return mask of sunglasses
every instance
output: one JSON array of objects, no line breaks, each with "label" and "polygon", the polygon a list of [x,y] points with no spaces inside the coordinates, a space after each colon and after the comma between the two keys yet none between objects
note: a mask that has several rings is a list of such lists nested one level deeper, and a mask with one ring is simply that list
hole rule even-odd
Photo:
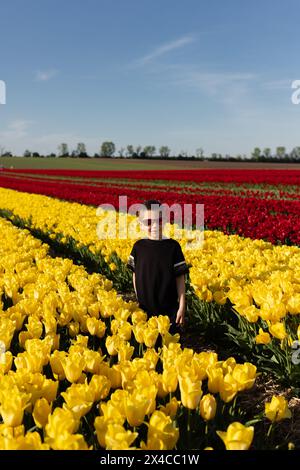
[{"label": "sunglasses", "polygon": [[157,223],[160,225],[161,223],[162,225],[162,218],[160,215],[160,217],[156,219],[157,218],[153,219],[144,219],[140,222],[144,225],[149,227],[156,222]]}]

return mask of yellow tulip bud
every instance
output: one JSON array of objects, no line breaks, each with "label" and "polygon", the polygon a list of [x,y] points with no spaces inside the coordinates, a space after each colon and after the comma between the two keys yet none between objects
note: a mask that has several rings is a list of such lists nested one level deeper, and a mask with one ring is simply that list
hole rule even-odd
[{"label": "yellow tulip bud", "polygon": [[177,372],[175,367],[169,367],[163,371],[162,378],[163,389],[169,393],[175,392],[177,388],[178,384],[178,379]]},{"label": "yellow tulip bud", "polygon": [[208,390],[212,393],[217,393],[219,392],[224,380],[223,375],[223,370],[219,367],[212,365],[207,368],[208,382]]},{"label": "yellow tulip bud", "polygon": [[200,402],[200,414],[203,419],[207,421],[214,419],[216,412],[217,404],[214,396],[210,394],[205,394],[202,398]]},{"label": "yellow tulip bud", "polygon": [[183,406],[189,409],[196,409],[200,401],[203,392],[201,388],[202,382],[189,376],[180,376],[178,377],[179,381],[179,385],[181,394],[181,401]]},{"label": "yellow tulip bud", "polygon": [[264,332],[262,328],[259,328],[259,334],[255,337],[256,344],[263,344],[265,345],[270,343],[271,342],[271,338],[269,333],[268,332]]},{"label": "yellow tulip bud", "polygon": [[32,415],[34,419],[35,423],[38,427],[43,428],[45,427],[48,421],[48,417],[51,412],[51,406],[45,398],[42,398],[37,400],[34,406],[33,412]]}]

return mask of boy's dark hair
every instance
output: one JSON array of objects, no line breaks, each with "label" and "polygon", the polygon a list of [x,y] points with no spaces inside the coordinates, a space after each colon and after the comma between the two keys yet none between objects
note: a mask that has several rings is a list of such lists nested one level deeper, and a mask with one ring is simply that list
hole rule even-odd
[{"label": "boy's dark hair", "polygon": [[138,211],[137,215],[140,216],[141,216],[142,210],[146,209],[147,210],[155,209],[160,210],[161,204],[162,203],[158,200],[154,199],[150,199],[145,201],[142,203],[142,208]]},{"label": "boy's dark hair", "polygon": [[153,205],[155,208],[159,209],[161,205],[161,203],[159,200],[151,199],[150,199],[145,201],[144,200],[143,204],[146,208],[147,210],[151,210]]}]

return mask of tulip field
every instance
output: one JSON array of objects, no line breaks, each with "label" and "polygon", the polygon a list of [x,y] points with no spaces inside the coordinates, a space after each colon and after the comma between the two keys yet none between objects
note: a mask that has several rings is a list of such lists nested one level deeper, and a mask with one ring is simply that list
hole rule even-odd
[{"label": "tulip field", "polygon": [[[300,356],[300,251],[300,170],[175,170],[123,171],[31,170],[0,170],[0,450],[89,450],[139,450],[244,450],[300,448],[299,422]],[[136,217],[123,211],[95,210],[101,204],[110,204],[118,209],[118,197],[127,195],[128,205],[154,198],[168,204],[204,204],[204,240],[202,246],[190,249],[190,245],[199,234],[192,213],[192,229],[178,228],[175,215],[168,227],[172,236],[177,237],[190,270],[186,283],[187,309],[186,327],[181,334],[170,335],[168,316],[147,317],[134,298],[131,272],[126,265],[133,243],[132,239],[114,237],[108,222],[106,239],[99,239],[96,229],[101,220],[117,221],[120,226],[137,222]],[[265,383],[271,383],[270,390],[262,389]]]}]

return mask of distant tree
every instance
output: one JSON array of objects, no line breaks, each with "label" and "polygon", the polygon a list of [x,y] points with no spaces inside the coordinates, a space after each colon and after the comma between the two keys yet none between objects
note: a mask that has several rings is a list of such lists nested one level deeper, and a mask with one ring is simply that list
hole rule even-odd
[{"label": "distant tree", "polygon": [[135,150],[136,155],[139,156],[140,156],[140,154],[142,150],[142,146],[140,145],[138,145]]},{"label": "distant tree", "polygon": [[197,158],[203,158],[204,154],[204,152],[203,148],[199,147],[201,148],[196,149],[196,152]]},{"label": "distant tree", "polygon": [[29,150],[25,150],[24,155],[23,153],[23,157],[28,158],[32,156],[32,154]]},{"label": "distant tree", "polygon": [[211,159],[213,160],[217,160],[218,158],[218,154],[215,152],[211,154]]},{"label": "distant tree", "polygon": [[12,157],[12,155],[13,157],[12,152],[8,151],[4,151],[2,155],[0,156],[5,157]]},{"label": "distant tree", "polygon": [[56,156],[56,154],[55,153],[51,153],[46,156],[49,158],[55,158]]},{"label": "distant tree", "polygon": [[290,153],[290,156],[292,159],[297,161],[300,160],[300,147],[298,146],[296,147],[294,147]]},{"label": "distant tree", "polygon": [[5,152],[5,147],[0,146],[0,157],[2,157]]},{"label": "distant tree", "polygon": [[77,147],[75,152],[77,157],[82,158],[87,158],[88,156],[86,149],[86,147],[84,143],[81,142],[77,144]]},{"label": "distant tree", "polygon": [[58,146],[58,157],[69,157],[69,155],[68,144],[64,143],[63,143]]},{"label": "distant tree", "polygon": [[123,147],[121,147],[118,152],[120,157],[123,158],[124,154],[126,149]]},{"label": "distant tree", "polygon": [[112,157],[114,154],[116,150],[115,144],[113,142],[109,141],[106,141],[102,143],[100,152],[102,157]]},{"label": "distant tree", "polygon": [[257,147],[255,147],[252,153],[252,158],[255,160],[259,160],[259,159],[261,155],[261,149]]},{"label": "distant tree", "polygon": [[270,158],[271,156],[271,148],[265,148],[263,151],[263,153],[266,158]]},{"label": "distant tree", "polygon": [[33,158],[38,158],[42,156],[37,152],[33,152],[32,155]]},{"label": "distant tree", "polygon": [[276,155],[278,158],[279,159],[284,158],[286,153],[286,148],[283,146],[278,146],[276,149]]},{"label": "distant tree", "polygon": [[152,145],[149,145],[144,147],[143,151],[146,157],[150,156],[151,157],[155,154],[156,148],[156,147]]},{"label": "distant tree", "polygon": [[171,150],[168,146],[161,146],[159,150],[159,155],[160,153],[161,157],[165,157],[163,158],[169,157]]},{"label": "distant tree", "polygon": [[134,152],[134,148],[133,145],[127,145],[126,150],[126,154],[128,157],[132,157],[135,151]]}]

